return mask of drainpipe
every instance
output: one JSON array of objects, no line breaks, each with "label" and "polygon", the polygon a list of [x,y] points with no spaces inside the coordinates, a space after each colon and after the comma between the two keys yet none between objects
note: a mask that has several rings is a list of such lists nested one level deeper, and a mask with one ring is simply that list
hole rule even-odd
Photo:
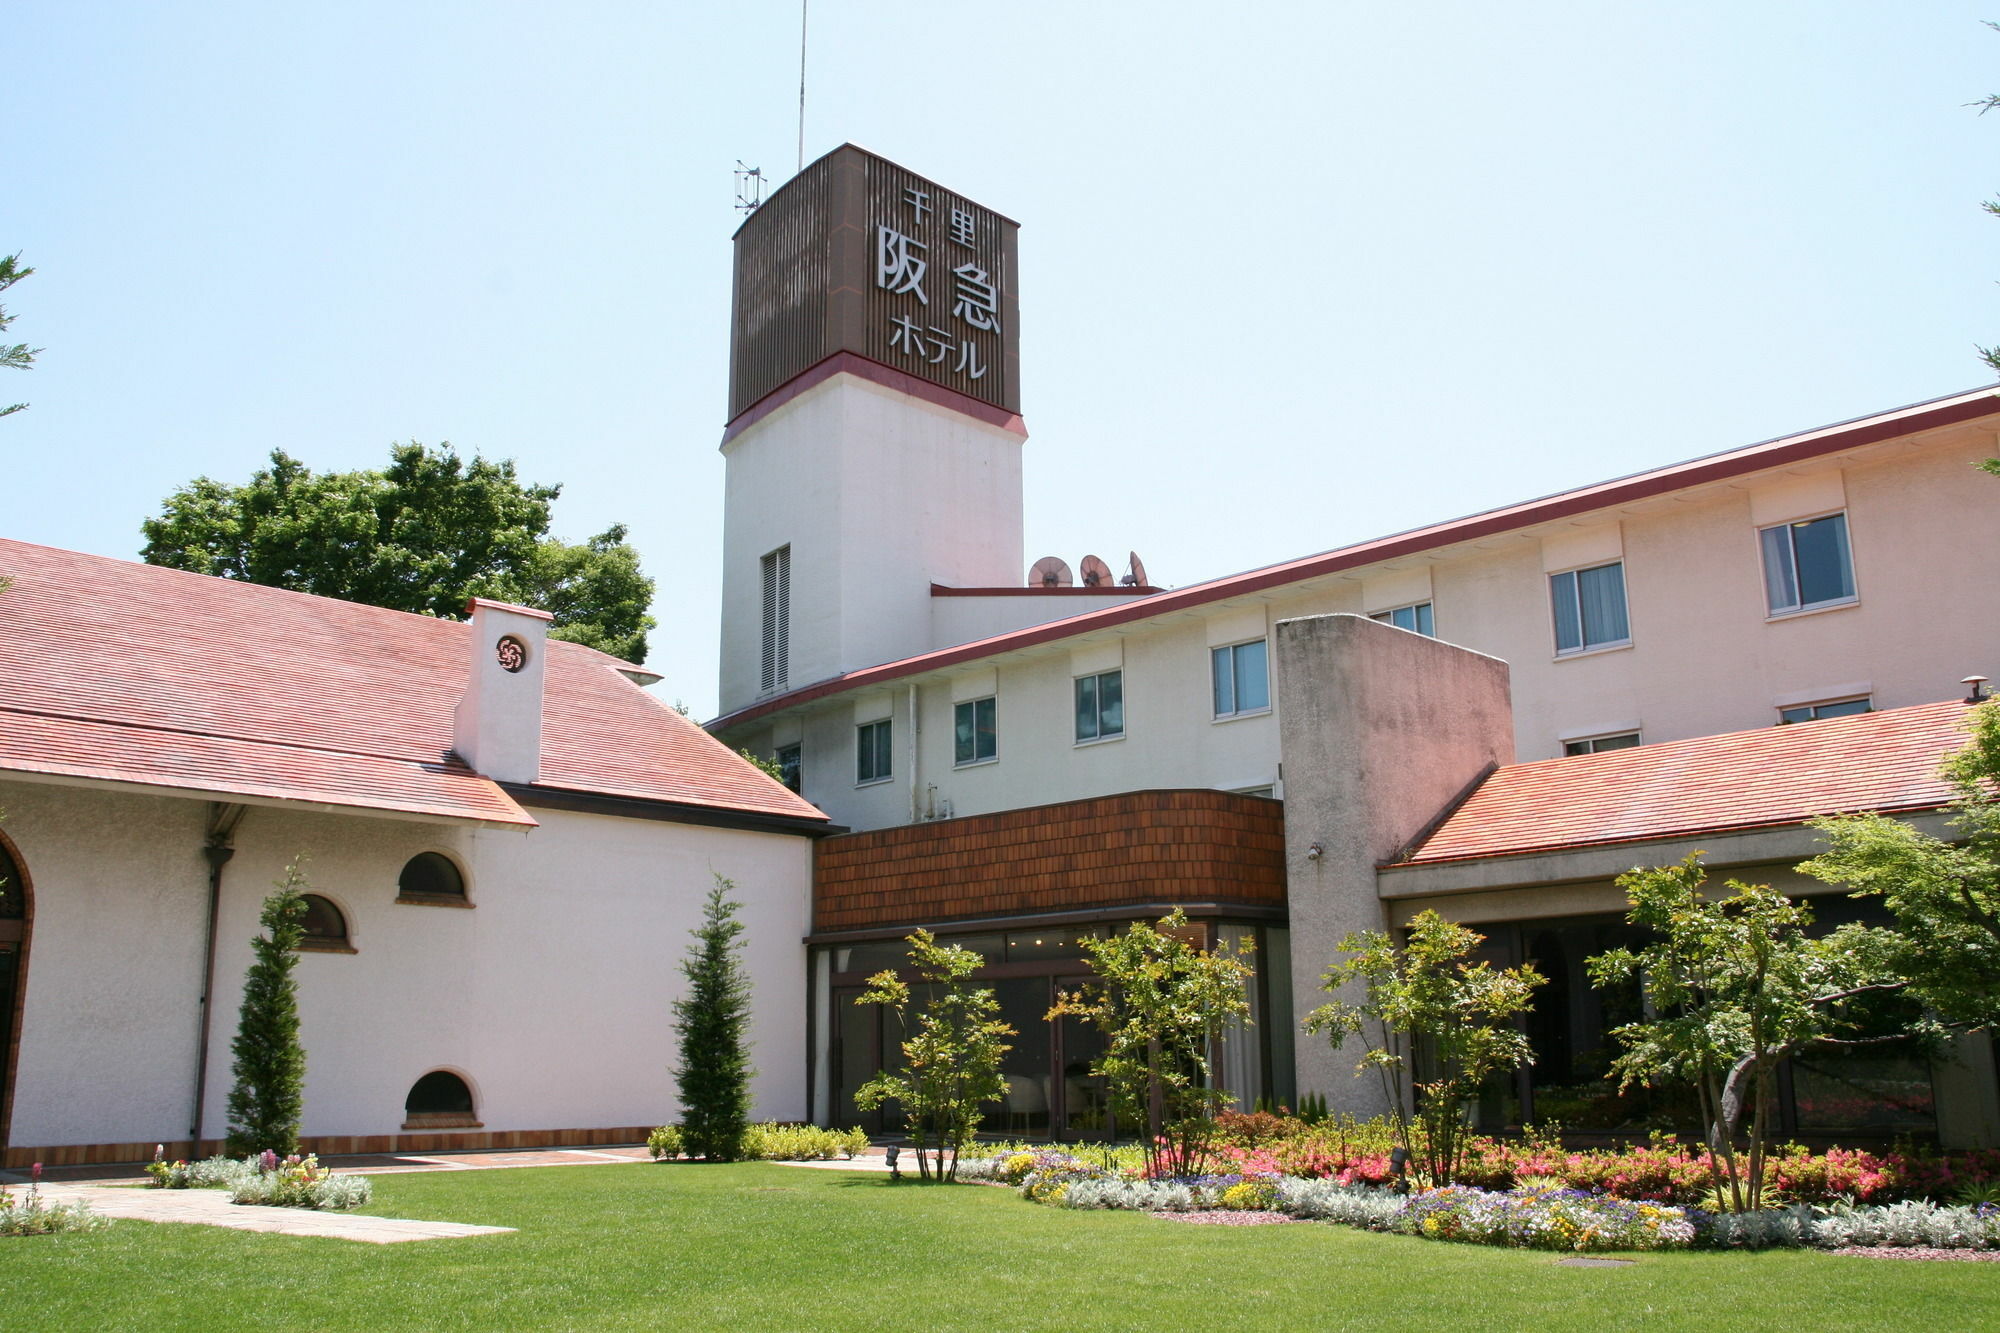
[{"label": "drainpipe", "polygon": [[243,806],[212,802],[208,829],[201,852],[209,865],[209,888],[204,962],[202,976],[194,1090],[190,1121],[190,1160],[199,1158],[203,1124],[203,1113],[212,1025],[212,1003],[219,922],[219,906],[224,867],[234,855],[233,833],[245,810]]},{"label": "drainpipe", "polygon": [[914,682],[907,687],[909,723],[908,759],[910,815],[910,823],[917,823],[923,818],[920,802],[921,784],[919,769],[920,746],[919,741],[918,689]]}]

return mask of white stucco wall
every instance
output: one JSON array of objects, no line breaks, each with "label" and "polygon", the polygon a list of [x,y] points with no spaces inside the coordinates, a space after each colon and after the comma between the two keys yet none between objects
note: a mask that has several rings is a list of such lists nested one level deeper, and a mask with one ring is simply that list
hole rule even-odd
[{"label": "white stucco wall", "polygon": [[[714,871],[736,881],[754,990],[755,1114],[787,1120],[805,1115],[805,953],[810,848],[806,838],[543,810],[540,829],[520,832],[255,807],[244,815],[224,880],[205,1135],[222,1135],[237,1007],[261,900],[290,858],[305,852],[311,890],[332,899],[347,915],[355,954],[304,953],[297,971],[308,1072],[304,1134],[373,1135],[398,1133],[408,1088],[424,1072],[445,1067],[468,1078],[486,1131],[650,1125],[674,1118],[670,1003],[684,987],[678,968]],[[0,803],[36,891],[11,1142],[17,1145],[146,1142],[186,1137],[191,1097],[207,869],[199,854],[207,806],[200,802],[6,782]],[[395,903],[400,868],[419,851],[441,851],[465,867],[473,908]]]},{"label": "white stucco wall", "polygon": [[1015,586],[1022,580],[1021,436],[842,372],[798,395],[727,442],[720,701],[724,712],[752,702],[761,690],[761,558],[783,544],[792,546],[789,682],[795,686],[927,650],[931,644],[931,586]]},{"label": "white stucco wall", "polygon": [[[1667,495],[1619,510],[1364,567],[1311,585],[1281,588],[891,683],[900,696],[914,680],[923,706],[916,808],[965,815],[1147,787],[1200,786],[1235,789],[1279,783],[1277,725],[1273,717],[1214,720],[1207,649],[1243,633],[1233,627],[1245,614],[1263,621],[1380,609],[1428,585],[1439,637],[1508,662],[1513,680],[1517,759],[1558,756],[1565,737],[1638,728],[1647,743],[1774,724],[1781,705],[1866,691],[1879,709],[1952,698],[1966,674],[2000,675],[2000,587],[1988,573],[2000,559],[2000,484],[1973,472],[1972,463],[1994,452],[1990,434],[1970,427],[1868,448],[1854,455]],[[908,820],[913,806],[903,737],[898,736],[896,781],[877,787],[854,787],[854,696],[839,694],[726,737],[768,753],[776,726],[803,737],[804,794],[841,823],[865,829]],[[1828,495],[1845,499],[1858,595],[1853,605],[1788,617],[1766,615],[1756,527],[1802,505],[1817,511]],[[1607,545],[1623,554],[1632,646],[1565,658],[1554,654],[1547,572]],[[1073,744],[1070,683],[1080,655],[1119,644],[1127,714],[1127,738],[1104,746]],[[986,671],[996,678],[999,761],[976,769],[951,766],[952,678]]]}]

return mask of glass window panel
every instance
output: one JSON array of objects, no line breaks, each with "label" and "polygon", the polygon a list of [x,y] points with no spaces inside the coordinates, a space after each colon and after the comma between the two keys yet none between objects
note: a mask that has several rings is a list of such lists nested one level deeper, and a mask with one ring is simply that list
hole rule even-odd
[{"label": "glass window panel", "polygon": [[1414,632],[1416,628],[1416,610],[1414,606],[1395,609],[1391,614],[1390,621],[1396,627]]},{"label": "glass window panel", "polygon": [[1269,708],[1267,645],[1265,640],[1258,640],[1236,646],[1233,650],[1236,686],[1235,711],[1244,712]]},{"label": "glass window panel", "polygon": [[866,783],[891,776],[891,719],[882,720],[861,725],[857,732],[857,781]]},{"label": "glass window panel", "polygon": [[776,758],[780,771],[780,778],[784,785],[794,792],[802,791],[802,751],[800,745],[791,745],[778,748]]},{"label": "glass window panel", "polygon": [[1922,1060],[1898,1056],[1829,1054],[1795,1058],[1791,1069],[1797,1127],[1809,1131],[1929,1132],[1935,1129],[1934,1093],[1929,1066]]},{"label": "glass window panel", "polygon": [[1235,712],[1234,654],[1228,647],[1218,647],[1211,651],[1214,715],[1220,717]]},{"label": "glass window panel", "polygon": [[1854,591],[1844,515],[1834,515],[1789,526],[1794,553],[1798,584],[1798,604],[1806,606],[1852,598]]},{"label": "glass window panel", "polygon": [[1414,630],[1427,637],[1434,637],[1433,608],[1431,603],[1427,602],[1414,606]]},{"label": "glass window panel", "polygon": [[1050,928],[1009,933],[1006,938],[1006,961],[1013,963],[1033,961],[1081,959],[1084,955],[1079,940],[1093,937],[1091,928]]},{"label": "glass window panel", "polygon": [[1564,573],[1551,576],[1550,585],[1557,648],[1558,652],[1577,651],[1583,646],[1576,589],[1576,577],[1574,573]]},{"label": "glass window panel", "polygon": [[975,759],[980,760],[991,759],[997,756],[997,700],[990,697],[975,702],[975,739],[974,743]]},{"label": "glass window panel", "polygon": [[1099,720],[1097,725],[1101,736],[1121,736],[1124,730],[1122,707],[1122,671],[1114,671],[1099,675],[1097,691]]},{"label": "glass window panel", "polygon": [[1097,705],[1096,677],[1079,677],[1075,682],[1075,738],[1079,741],[1095,739],[1099,736]]},{"label": "glass window panel", "polygon": [[1762,530],[1760,534],[1768,609],[1773,613],[1796,608],[1799,604],[1795,571],[1793,565],[1789,528],[1781,526]]},{"label": "glass window panel", "polygon": [[960,702],[955,706],[954,729],[954,761],[961,764],[973,761],[976,753],[976,724],[974,703],[970,702]]},{"label": "glass window panel", "polygon": [[1866,698],[1828,703],[1813,706],[1813,715],[1817,718],[1828,718],[1858,715],[1870,711],[1870,700]]},{"label": "glass window panel", "polygon": [[1583,643],[1586,647],[1623,642],[1629,638],[1621,563],[1616,563],[1576,572],[1577,594],[1580,607]]}]

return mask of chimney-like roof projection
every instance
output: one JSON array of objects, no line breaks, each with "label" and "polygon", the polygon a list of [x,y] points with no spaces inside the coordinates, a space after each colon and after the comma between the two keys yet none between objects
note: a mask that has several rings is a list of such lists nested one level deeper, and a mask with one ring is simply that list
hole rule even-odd
[{"label": "chimney-like roof projection", "polygon": [[0,775],[172,789],[224,799],[299,803],[522,827],[536,824],[514,796],[599,797],[823,828],[825,815],[625,678],[629,665],[581,645],[548,641],[539,776],[532,788],[504,788],[453,753],[454,710],[466,690],[470,625],[256,585],[0,539],[0,665]]}]

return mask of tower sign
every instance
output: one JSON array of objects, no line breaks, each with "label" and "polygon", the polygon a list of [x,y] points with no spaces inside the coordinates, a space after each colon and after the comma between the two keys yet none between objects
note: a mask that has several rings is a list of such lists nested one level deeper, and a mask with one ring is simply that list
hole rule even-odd
[{"label": "tower sign", "polygon": [[1018,224],[865,150],[847,144],[809,165],[753,212],[737,232],[730,414],[732,419],[787,382],[838,352],[852,353],[1010,412],[1018,412]]}]

